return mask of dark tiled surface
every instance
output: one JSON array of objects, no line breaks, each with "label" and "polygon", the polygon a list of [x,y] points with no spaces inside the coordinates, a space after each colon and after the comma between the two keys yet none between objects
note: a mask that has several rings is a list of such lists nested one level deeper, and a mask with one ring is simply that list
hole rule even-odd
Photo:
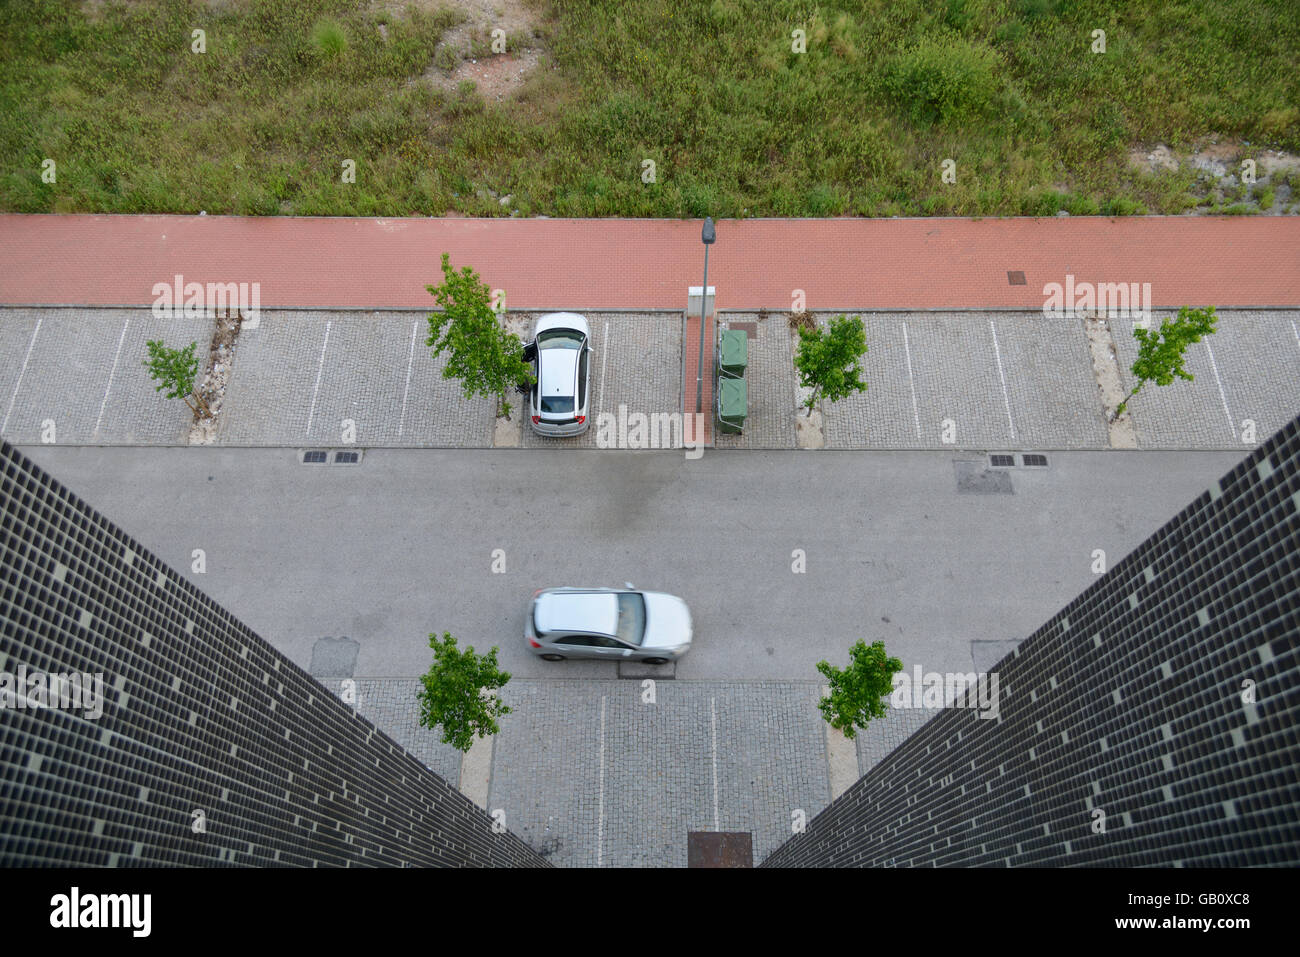
[{"label": "dark tiled surface", "polygon": [[6,443],[0,446],[0,622],[0,672],[103,673],[105,701],[98,720],[84,710],[0,708],[0,865],[142,865],[452,866],[537,865],[545,862],[510,833],[494,834],[488,816],[247,628]]},{"label": "dark tiled surface", "polygon": [[1001,718],[981,720],[972,709],[946,708],[770,857],[764,866],[1235,866],[1300,864],[1300,451],[1300,418],[1270,439],[994,667],[1001,680]]}]

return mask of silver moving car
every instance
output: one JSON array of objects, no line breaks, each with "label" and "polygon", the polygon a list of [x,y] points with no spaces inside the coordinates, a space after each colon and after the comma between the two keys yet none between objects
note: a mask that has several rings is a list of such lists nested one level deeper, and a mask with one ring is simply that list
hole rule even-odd
[{"label": "silver moving car", "polygon": [[591,658],[611,660],[635,660],[653,664],[663,664],[681,657],[691,648],[692,622],[688,607],[682,599],[665,593],[642,591],[627,583],[626,589],[561,587],[539,590],[534,595],[525,626],[525,637],[530,650],[544,659],[554,661],[570,658]]},{"label": "silver moving car", "polygon": [[538,318],[534,338],[536,349],[536,383],[529,392],[529,419],[535,432],[548,436],[575,436],[589,429],[590,380],[591,350],[588,324],[580,314],[562,312],[544,315]]}]

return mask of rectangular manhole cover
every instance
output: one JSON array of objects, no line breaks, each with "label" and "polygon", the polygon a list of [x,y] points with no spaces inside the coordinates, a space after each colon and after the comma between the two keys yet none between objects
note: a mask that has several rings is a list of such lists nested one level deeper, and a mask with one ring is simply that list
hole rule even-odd
[{"label": "rectangular manhole cover", "polygon": [[753,868],[752,835],[748,832],[688,832],[688,868]]},{"label": "rectangular manhole cover", "polygon": [[359,643],[348,637],[322,637],[317,640],[313,646],[309,673],[316,679],[353,677],[359,650]]},{"label": "rectangular manhole cover", "polygon": [[736,321],[728,323],[728,329],[743,331],[746,333],[747,339],[752,340],[756,338],[757,334],[757,323],[753,321]]},{"label": "rectangular manhole cover", "polygon": [[1027,284],[1025,272],[1021,271],[1007,271],[1008,283],[1013,286],[1023,286]]}]

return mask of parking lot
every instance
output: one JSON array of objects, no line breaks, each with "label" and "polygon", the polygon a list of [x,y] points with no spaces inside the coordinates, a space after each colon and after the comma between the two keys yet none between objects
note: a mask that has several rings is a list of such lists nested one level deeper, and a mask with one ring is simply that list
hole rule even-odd
[{"label": "parking lot", "polygon": [[[863,361],[868,390],[826,406],[826,446],[831,449],[1108,449],[1106,421],[1081,320],[1048,319],[1035,312],[864,313],[869,351]],[[464,398],[458,382],[442,378],[443,359],[432,358],[423,311],[265,311],[257,327],[242,332],[214,442],[226,446],[475,448],[493,446],[495,400]],[[190,412],[181,401],[162,398],[142,367],[146,341],[159,338],[174,348],[196,341],[205,357],[213,319],[155,319],[147,309],[10,308],[0,311],[0,399],[5,405],[0,432],[11,442],[85,445],[182,445],[188,443]],[[1131,405],[1140,449],[1249,449],[1300,411],[1300,320],[1293,310],[1222,311],[1217,334],[1187,350],[1187,365],[1196,380],[1146,388]],[[620,430],[602,440],[599,416],[672,414],[681,409],[682,325],[679,312],[586,312],[594,336],[592,428],[575,439],[547,439],[522,429],[521,444],[528,448],[627,448]],[[749,412],[744,435],[718,435],[717,448],[794,449],[796,378],[791,355],[796,339],[784,314],[722,313],[724,324],[749,324]],[[1111,322],[1123,383],[1137,351],[1129,319]]]},{"label": "parking lot", "polygon": [[[1220,314],[1216,333],[1186,350],[1186,368],[1195,378],[1190,382],[1179,380],[1167,388],[1147,385],[1131,403],[1140,447],[1149,449],[1216,448],[1252,449],[1300,412],[1300,311],[1236,311]],[[1138,352],[1131,321],[1112,321],[1126,391],[1134,385],[1129,370]],[[1255,438],[1250,440],[1249,425],[1253,421]]]},{"label": "parking lot", "polygon": [[0,431],[10,442],[87,445],[185,444],[192,414],[181,400],[168,400],[156,391],[142,364],[148,340],[160,338],[173,347],[199,341],[197,353],[205,358],[213,320],[197,319],[158,320],[146,309],[4,309],[0,319],[0,398],[4,403]]},{"label": "parking lot", "polygon": [[931,313],[894,315],[876,314],[865,317],[868,351],[863,363],[868,389],[833,405],[827,416],[828,446],[840,448],[923,448],[1097,449],[1108,447],[1107,429],[1081,322],[1049,320],[1036,313]]},{"label": "parking lot", "polygon": [[[590,403],[591,425],[585,433],[569,438],[555,438],[539,435],[524,425],[521,446],[531,448],[602,448],[598,425],[601,415],[613,416],[616,422],[624,409],[624,422],[632,412],[647,416],[674,412],[678,406],[681,353],[681,320],[675,313],[618,313],[584,312],[590,328],[593,353],[590,373],[592,394]],[[526,399],[516,393],[510,400],[522,409],[526,406]],[[530,333],[534,316],[530,316],[528,326]],[[616,442],[605,447],[617,448]]]}]

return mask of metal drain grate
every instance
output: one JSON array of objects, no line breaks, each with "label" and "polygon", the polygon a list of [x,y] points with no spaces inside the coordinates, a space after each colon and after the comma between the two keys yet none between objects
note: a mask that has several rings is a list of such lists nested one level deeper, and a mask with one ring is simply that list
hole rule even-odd
[{"label": "metal drain grate", "polygon": [[1048,461],[1045,455],[1037,454],[1024,454],[1022,458],[1024,466],[1029,467],[1033,467],[1044,468],[1048,466]]},{"label": "metal drain grate", "polygon": [[1015,467],[1015,459],[1013,455],[998,454],[994,454],[990,456],[990,467],[1001,468]]},{"label": "metal drain grate", "polygon": [[354,465],[359,464],[362,459],[362,450],[345,450],[307,449],[309,450],[299,450],[300,463],[314,465],[331,463],[335,464]]}]

